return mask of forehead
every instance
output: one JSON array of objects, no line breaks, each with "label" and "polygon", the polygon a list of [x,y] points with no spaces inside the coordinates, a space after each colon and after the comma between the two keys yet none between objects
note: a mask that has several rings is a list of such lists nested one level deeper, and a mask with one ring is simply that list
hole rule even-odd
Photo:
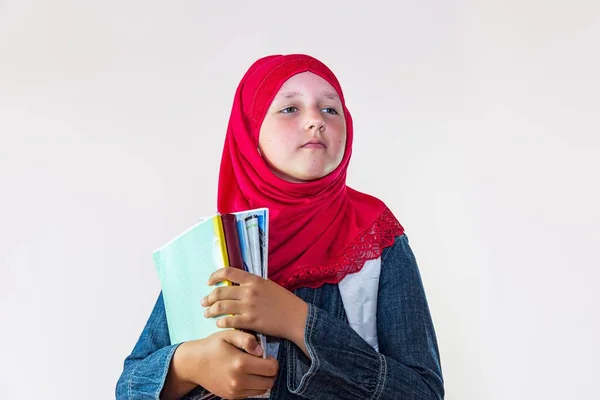
[{"label": "forehead", "polygon": [[301,94],[305,93],[312,94],[328,94],[339,97],[334,87],[324,79],[318,75],[307,71],[294,75],[283,83],[277,94],[279,95],[288,96],[292,93]]}]

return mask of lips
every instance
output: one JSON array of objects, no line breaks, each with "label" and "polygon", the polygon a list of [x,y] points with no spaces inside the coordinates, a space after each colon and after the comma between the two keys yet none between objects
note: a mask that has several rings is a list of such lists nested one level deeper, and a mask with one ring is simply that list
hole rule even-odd
[{"label": "lips", "polygon": [[317,140],[311,140],[303,145],[302,148],[315,149],[325,149],[326,147],[325,143],[321,141]]}]

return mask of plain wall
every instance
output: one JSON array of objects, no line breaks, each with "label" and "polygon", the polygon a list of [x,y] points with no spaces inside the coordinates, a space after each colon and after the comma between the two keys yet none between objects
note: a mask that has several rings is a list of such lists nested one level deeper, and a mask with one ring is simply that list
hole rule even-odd
[{"label": "plain wall", "polygon": [[253,60],[271,53],[309,53],[327,63],[340,78],[355,124],[355,144],[348,185],[383,199],[405,227],[420,267],[438,337],[448,400],[595,399],[600,351],[598,226],[600,197],[599,81],[600,5],[597,1],[476,1],[322,2],[80,1],[0,0],[0,399],[112,399],[117,378],[150,313],[160,287],[151,257],[152,250],[216,208],[216,184],[223,141],[235,87]]}]

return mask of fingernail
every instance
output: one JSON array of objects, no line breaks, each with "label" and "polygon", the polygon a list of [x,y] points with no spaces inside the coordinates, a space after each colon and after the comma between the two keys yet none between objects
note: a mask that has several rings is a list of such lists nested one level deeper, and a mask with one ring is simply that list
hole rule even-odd
[{"label": "fingernail", "polygon": [[256,354],[260,356],[261,354],[262,356],[263,350],[263,349],[261,345],[257,345],[257,347],[255,349]]},{"label": "fingernail", "polygon": [[206,306],[206,301],[207,303],[206,297],[203,297],[201,300],[201,304],[202,306]]}]

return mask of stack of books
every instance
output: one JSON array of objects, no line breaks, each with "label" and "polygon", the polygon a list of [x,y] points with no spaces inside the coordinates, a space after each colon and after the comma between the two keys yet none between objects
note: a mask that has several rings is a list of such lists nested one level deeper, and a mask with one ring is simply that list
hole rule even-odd
[{"label": "stack of books", "polygon": [[[206,318],[201,303],[202,298],[216,288],[207,284],[211,274],[218,269],[226,267],[240,268],[266,279],[268,275],[268,209],[261,208],[230,214],[218,214],[204,218],[153,252],[153,260],[158,273],[161,285],[171,344],[204,338],[225,328],[216,327],[216,318]],[[267,349],[266,336],[256,332],[257,338],[263,349]],[[232,282],[225,281],[217,285],[232,285]],[[266,357],[266,350],[262,356]]]}]

